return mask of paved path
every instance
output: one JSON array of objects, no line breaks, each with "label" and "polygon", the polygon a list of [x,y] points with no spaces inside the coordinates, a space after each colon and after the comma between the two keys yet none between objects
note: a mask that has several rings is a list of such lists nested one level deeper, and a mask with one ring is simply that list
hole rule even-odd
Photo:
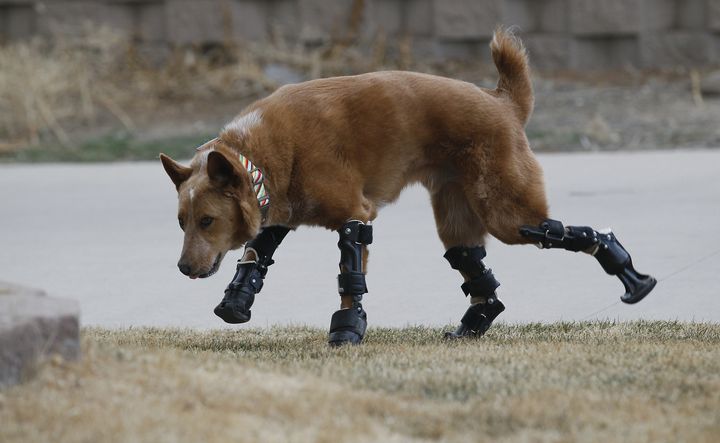
[{"label": "paved path", "polygon": [[[646,300],[634,307],[618,303],[597,314],[592,314],[618,300],[623,288],[617,278],[606,276],[593,258],[558,250],[542,251],[530,246],[508,246],[492,241],[487,262],[502,283],[499,294],[509,308],[501,318],[508,322],[541,322],[592,318],[705,320],[720,321],[720,151],[542,155],[553,216],[572,224],[587,224],[599,227],[612,226],[632,255],[639,271],[653,273],[661,282]],[[0,279],[45,289],[54,295],[80,300],[83,324],[113,327],[143,325],[214,328],[228,327],[211,313],[233,273],[236,254],[230,253],[218,274],[210,279],[190,281],[175,268],[183,237],[176,223],[175,192],[158,162],[97,165],[0,165]],[[439,325],[458,321],[467,304],[459,289],[460,279],[442,258],[443,250],[436,236],[428,197],[422,188],[407,189],[398,203],[383,210],[375,224],[375,242],[372,248],[366,305],[372,325],[399,326],[409,324]],[[306,228],[290,234],[276,254],[276,261],[254,306],[251,327],[293,323],[326,326],[338,302],[335,285],[338,257],[335,232]],[[675,275],[672,274],[717,251],[715,255]]]}]

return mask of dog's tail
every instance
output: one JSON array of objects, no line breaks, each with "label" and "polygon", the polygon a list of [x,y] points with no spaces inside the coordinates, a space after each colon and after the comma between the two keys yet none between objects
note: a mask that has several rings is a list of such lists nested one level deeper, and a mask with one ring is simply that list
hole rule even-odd
[{"label": "dog's tail", "polygon": [[524,126],[527,122],[533,110],[534,100],[528,60],[525,48],[519,38],[515,37],[510,31],[501,27],[497,27],[490,44],[491,52],[494,62],[500,74],[496,90],[502,94],[507,94],[515,106],[515,113]]}]

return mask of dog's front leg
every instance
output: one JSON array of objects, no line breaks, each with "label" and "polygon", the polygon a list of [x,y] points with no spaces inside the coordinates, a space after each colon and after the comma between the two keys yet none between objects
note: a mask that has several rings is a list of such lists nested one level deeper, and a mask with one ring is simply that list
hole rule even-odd
[{"label": "dog's front leg", "polygon": [[332,315],[329,336],[329,342],[331,346],[339,346],[347,343],[359,344],[364,337],[367,325],[367,316],[361,304],[363,294],[367,292],[364,266],[364,252],[366,245],[372,243],[372,226],[357,220],[351,220],[343,225],[340,229],[338,246],[341,252],[340,271],[338,278],[338,291],[342,298],[341,308]]},{"label": "dog's front leg", "polygon": [[226,289],[224,297],[218,306],[214,309],[214,313],[228,323],[243,323],[249,321],[251,317],[251,307],[257,294],[262,288],[264,278],[270,265],[274,263],[272,256],[279,245],[290,230],[290,228],[279,226],[270,226],[262,229],[258,236],[247,244],[242,258],[238,261],[236,273],[231,282]]}]

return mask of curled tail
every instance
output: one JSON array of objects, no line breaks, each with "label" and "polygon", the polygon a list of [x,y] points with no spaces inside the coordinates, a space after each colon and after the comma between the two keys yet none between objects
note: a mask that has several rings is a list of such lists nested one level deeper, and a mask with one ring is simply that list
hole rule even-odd
[{"label": "curled tail", "polygon": [[524,126],[532,113],[534,100],[529,66],[526,51],[521,41],[506,29],[497,28],[490,44],[492,57],[500,75],[496,90],[503,94],[507,94],[515,106],[517,116]]}]

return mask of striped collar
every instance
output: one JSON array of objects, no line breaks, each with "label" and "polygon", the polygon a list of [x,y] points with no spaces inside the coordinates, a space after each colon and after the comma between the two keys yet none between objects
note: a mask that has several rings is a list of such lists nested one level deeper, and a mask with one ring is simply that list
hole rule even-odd
[{"label": "striped collar", "polygon": [[[250,177],[253,190],[256,196],[261,215],[261,224],[266,222],[270,204],[270,198],[264,184],[265,176],[261,170],[261,169],[254,165],[251,160],[242,154],[238,154],[238,159],[243,166]],[[195,149],[201,151],[214,145],[218,140],[218,138],[214,138]]]}]

